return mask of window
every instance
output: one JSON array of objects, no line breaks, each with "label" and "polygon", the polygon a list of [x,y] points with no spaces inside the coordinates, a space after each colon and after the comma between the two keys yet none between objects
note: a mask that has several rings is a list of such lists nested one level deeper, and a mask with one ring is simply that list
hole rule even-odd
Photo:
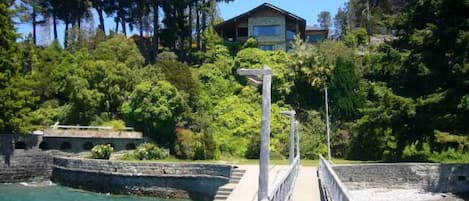
[{"label": "window", "polygon": [[248,37],[248,28],[246,27],[238,27],[237,30],[238,37]]},{"label": "window", "polygon": [[287,40],[294,40],[296,35],[296,34],[295,30],[287,30]]},{"label": "window", "polygon": [[315,35],[311,35],[307,36],[307,41],[313,43],[319,42],[325,39],[325,35],[321,34],[317,34]]},{"label": "window", "polygon": [[274,46],[272,45],[259,45],[259,49],[266,51],[273,51],[274,50]]},{"label": "window", "polygon": [[269,26],[254,26],[253,29],[253,36],[275,36],[280,35],[280,29],[281,29],[279,25],[271,25]]}]

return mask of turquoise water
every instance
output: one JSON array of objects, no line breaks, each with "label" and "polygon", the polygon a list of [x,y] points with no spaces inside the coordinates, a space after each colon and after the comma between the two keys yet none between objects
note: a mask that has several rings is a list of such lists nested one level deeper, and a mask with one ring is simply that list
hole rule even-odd
[{"label": "turquoise water", "polygon": [[21,184],[0,184],[0,201],[132,201],[136,200],[141,201],[191,201],[189,200],[173,200],[154,198],[150,197],[132,196],[110,195],[81,191],[56,185],[30,185],[26,186]]}]

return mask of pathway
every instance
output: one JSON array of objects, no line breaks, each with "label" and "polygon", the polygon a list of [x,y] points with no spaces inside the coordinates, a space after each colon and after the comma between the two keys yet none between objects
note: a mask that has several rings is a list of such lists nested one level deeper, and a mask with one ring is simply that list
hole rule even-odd
[{"label": "pathway", "polygon": [[[243,176],[239,182],[234,188],[227,200],[228,201],[257,201],[258,185],[259,165],[240,165],[239,168],[241,170],[246,170]],[[295,186],[293,197],[292,201],[320,201],[320,196],[315,167],[301,167]],[[275,180],[279,178],[287,172],[288,166],[271,165],[269,168],[269,192],[273,185]]]}]

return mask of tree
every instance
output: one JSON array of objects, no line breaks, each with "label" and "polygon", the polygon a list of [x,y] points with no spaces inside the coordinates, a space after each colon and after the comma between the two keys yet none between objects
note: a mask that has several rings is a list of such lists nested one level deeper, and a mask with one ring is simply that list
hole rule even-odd
[{"label": "tree", "polygon": [[21,72],[18,60],[19,56],[17,55],[18,47],[15,41],[17,37],[13,24],[11,20],[12,12],[8,9],[10,5],[4,2],[0,3],[0,52],[0,118],[0,131],[7,132],[22,133],[28,131],[29,121],[26,117],[38,99],[33,93],[31,84],[22,76],[24,76]]},{"label": "tree", "polygon": [[334,24],[335,32],[334,34],[336,38],[343,38],[344,35],[347,31],[349,27],[347,16],[348,10],[348,6],[346,3],[345,7],[340,7],[337,12],[336,16],[334,18]]},{"label": "tree", "polygon": [[321,28],[324,29],[329,29],[332,25],[331,16],[329,11],[322,11],[318,16],[318,22]]},{"label": "tree", "polygon": [[137,128],[143,130],[146,135],[150,136],[163,146],[170,147],[174,147],[175,139],[173,132],[174,131],[177,118],[186,110],[187,105],[181,93],[172,85],[166,81],[159,81],[153,85],[151,82],[143,82],[137,85],[130,96],[130,100],[125,102],[122,106],[123,113],[127,120],[132,123]]},{"label": "tree", "polygon": [[[365,76],[370,82],[368,99],[372,101],[364,111],[364,116],[357,121],[357,151],[368,149],[372,155],[364,153],[355,155],[354,158],[368,158],[398,160],[403,157],[406,146],[414,145],[418,142],[427,142],[431,144],[430,152],[435,154],[448,148],[435,140],[435,131],[439,131],[454,135],[467,135],[469,128],[465,122],[468,117],[467,113],[468,85],[467,80],[469,69],[467,64],[469,37],[467,31],[466,12],[468,6],[465,1],[425,0],[421,1],[409,1],[406,8],[395,17],[393,26],[399,38],[389,45],[382,45],[378,52],[371,54],[367,60],[367,64],[370,68],[366,71]],[[366,139],[367,145],[358,139]]]},{"label": "tree", "polygon": [[41,12],[42,12],[41,8],[39,4],[39,0],[21,0],[17,6],[19,8],[15,8],[19,11],[17,11],[20,15],[20,20],[23,22],[28,22],[32,24],[33,30],[33,43],[36,44],[37,40],[37,25],[46,22],[43,20],[38,20],[38,16],[39,17]]}]

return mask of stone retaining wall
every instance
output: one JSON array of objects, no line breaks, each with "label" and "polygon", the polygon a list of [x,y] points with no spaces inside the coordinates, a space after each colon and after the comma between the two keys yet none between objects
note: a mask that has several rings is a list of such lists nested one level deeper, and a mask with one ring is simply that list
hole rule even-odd
[{"label": "stone retaining wall", "polygon": [[349,165],[335,165],[333,168],[339,177],[346,185],[351,190],[367,188],[418,188],[433,192],[447,192],[460,193],[469,192],[469,164],[440,164],[418,163],[397,163],[395,164],[371,164]]},{"label": "stone retaining wall", "polygon": [[31,149],[33,150],[16,150],[10,155],[0,155],[0,183],[9,183],[27,181],[39,179],[42,180],[47,179],[50,177],[52,169],[51,165],[52,163],[52,157],[46,153],[39,150]]},{"label": "stone retaining wall", "polygon": [[88,160],[65,158],[57,158],[54,158],[54,165],[52,177],[53,181],[62,185],[98,192],[107,193],[147,195],[152,196],[172,198],[189,198],[195,200],[213,200],[214,197],[219,187],[227,183],[231,174],[231,166],[227,165],[196,164],[151,163],[145,162],[125,162],[101,160]]}]

